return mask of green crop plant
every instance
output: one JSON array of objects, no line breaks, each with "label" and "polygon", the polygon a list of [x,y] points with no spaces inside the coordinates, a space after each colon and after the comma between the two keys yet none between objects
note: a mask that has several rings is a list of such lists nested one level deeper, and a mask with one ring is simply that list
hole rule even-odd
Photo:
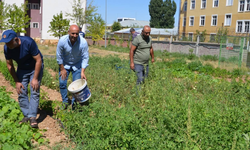
[{"label": "green crop plant", "polygon": [[[231,83],[224,78],[228,78],[233,74],[237,76],[246,74],[241,69],[230,72],[224,69],[214,68],[210,65],[203,65],[200,61],[194,60],[187,60],[188,54],[172,53],[161,56],[159,51],[155,59],[160,58],[170,58],[166,61],[157,61],[153,64],[149,62],[149,75],[144,84],[136,86],[137,77],[135,72],[131,70],[128,61],[115,56],[101,57],[91,56],[89,62],[90,65],[86,71],[86,75],[88,78],[88,86],[91,91],[91,97],[87,106],[81,106],[77,105],[77,109],[73,111],[69,110],[61,111],[54,109],[57,105],[53,102],[50,103],[46,102],[46,94],[41,94],[42,99],[40,107],[48,111],[51,107],[56,112],[55,116],[62,121],[66,135],[71,140],[76,144],[75,149],[233,149],[250,149],[249,145],[250,127],[249,107],[250,103],[249,80],[241,81],[243,80],[236,81],[233,76]],[[119,51],[124,50],[119,47]],[[48,69],[45,63],[45,69]]]},{"label": "green crop plant", "polygon": [[[214,79],[212,76],[214,72],[212,67],[208,65],[203,66],[200,62],[186,63],[183,59],[175,60],[171,62],[156,62],[154,65],[150,64],[150,69],[149,76],[143,85],[139,88],[135,86],[136,78],[135,72],[129,70],[129,65],[126,60],[121,60],[117,57],[109,57],[104,58],[98,57],[91,57],[90,62],[91,66],[86,74],[92,77],[88,79],[88,85],[92,93],[89,106],[80,107],[74,112],[68,111],[64,112],[62,118],[63,122],[66,127],[65,131],[76,144],[78,149],[183,149],[206,149],[210,148],[229,149],[233,147],[236,149],[249,149],[249,144],[245,137],[249,136],[250,118],[245,115],[250,112],[249,105],[247,85],[242,83],[232,85],[227,81],[219,79]],[[198,74],[191,70],[199,71],[201,68],[207,74]],[[114,66],[120,66],[119,70]],[[102,71],[104,67],[106,71]],[[224,72],[229,75],[229,72]]]},{"label": "green crop plant", "polygon": [[192,60],[197,56],[193,53],[194,51],[194,49],[190,48],[189,51],[188,57],[186,57],[190,60]]},{"label": "green crop plant", "polygon": [[10,98],[10,93],[5,91],[7,90],[3,87],[0,87],[0,111],[1,109],[0,116],[0,149],[6,150],[9,149],[32,149],[32,146],[31,139],[33,139],[39,143],[43,143],[44,139],[40,138],[42,137],[40,133],[39,133],[37,129],[33,129],[28,125],[30,124],[21,124],[17,123],[23,118],[23,115],[20,109],[18,103],[14,101],[16,100]]}]

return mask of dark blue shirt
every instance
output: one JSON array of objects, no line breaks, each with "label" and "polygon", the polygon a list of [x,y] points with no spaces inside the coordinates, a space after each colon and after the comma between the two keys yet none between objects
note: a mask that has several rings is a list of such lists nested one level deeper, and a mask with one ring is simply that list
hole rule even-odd
[{"label": "dark blue shirt", "polygon": [[31,70],[35,69],[36,60],[32,57],[40,54],[42,60],[43,62],[43,57],[37,45],[33,39],[29,37],[25,36],[20,36],[18,37],[21,41],[21,45],[18,47],[13,49],[9,49],[5,44],[4,48],[4,52],[6,60],[11,60],[9,59],[15,60],[18,65],[18,69],[27,70]]},{"label": "dark blue shirt", "polygon": [[81,31],[80,30],[79,35],[81,35],[84,39],[85,37],[85,33]]}]

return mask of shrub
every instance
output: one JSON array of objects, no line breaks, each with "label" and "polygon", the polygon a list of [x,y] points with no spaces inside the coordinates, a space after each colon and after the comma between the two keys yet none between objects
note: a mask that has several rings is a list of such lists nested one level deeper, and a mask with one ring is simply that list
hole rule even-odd
[{"label": "shrub", "polygon": [[199,67],[202,67],[202,63],[199,61],[193,61],[195,62],[190,62],[187,67],[189,70],[193,71],[197,71],[201,68]]},{"label": "shrub", "polygon": [[205,61],[218,61],[218,56],[214,55],[213,56],[211,55],[203,55],[199,57],[201,58],[201,59]]}]

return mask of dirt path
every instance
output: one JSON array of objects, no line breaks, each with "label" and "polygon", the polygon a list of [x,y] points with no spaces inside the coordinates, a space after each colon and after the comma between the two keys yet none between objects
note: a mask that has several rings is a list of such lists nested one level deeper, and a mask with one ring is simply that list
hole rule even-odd
[{"label": "dirt path", "polygon": [[103,57],[111,55],[113,56],[117,55],[122,59],[128,59],[129,57],[129,51],[126,53],[117,52],[111,51],[102,50],[95,48],[90,48],[89,51],[90,56],[101,56]]}]

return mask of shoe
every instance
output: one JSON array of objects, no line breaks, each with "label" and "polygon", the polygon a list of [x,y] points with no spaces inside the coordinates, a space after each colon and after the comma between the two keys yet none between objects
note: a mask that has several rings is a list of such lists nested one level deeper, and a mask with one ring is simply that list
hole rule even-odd
[{"label": "shoe", "polygon": [[38,128],[38,124],[35,117],[31,117],[30,120],[30,126],[33,128]]},{"label": "shoe", "polygon": [[30,120],[29,119],[28,117],[24,117],[19,123],[19,124],[26,123]]},{"label": "shoe", "polygon": [[72,105],[72,110],[75,110],[76,108],[76,104],[74,102]]},{"label": "shoe", "polygon": [[63,103],[61,107],[61,110],[66,110],[68,108],[68,104],[67,103]]}]

